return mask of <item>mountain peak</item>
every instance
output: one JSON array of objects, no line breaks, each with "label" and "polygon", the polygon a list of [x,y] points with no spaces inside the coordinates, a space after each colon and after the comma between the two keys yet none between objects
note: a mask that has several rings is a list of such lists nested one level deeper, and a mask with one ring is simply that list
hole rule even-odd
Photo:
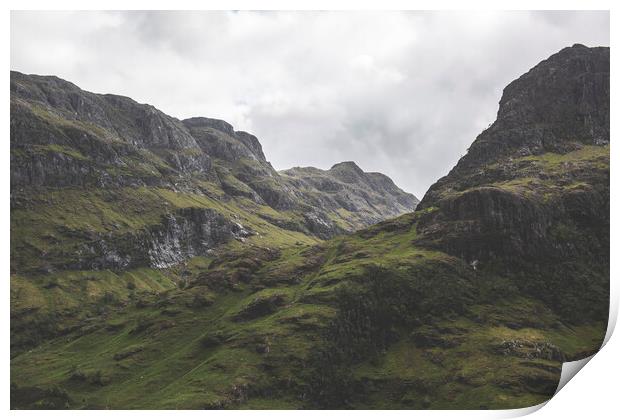
[{"label": "mountain peak", "polygon": [[[514,175],[509,162],[523,159],[536,160],[538,156],[548,153],[561,155],[590,146],[600,146],[610,143],[610,49],[606,47],[587,47],[576,43],[552,55],[512,82],[503,90],[496,121],[475,139],[468,151],[447,176],[437,181],[427,192],[420,204],[421,208],[438,205],[441,198],[449,195],[449,191],[463,191],[486,180],[501,181]],[[490,170],[491,164],[496,170]]]},{"label": "mountain peak", "polygon": [[610,135],[609,126],[610,120],[609,91],[610,51],[608,47],[586,47],[578,44],[555,53],[509,84],[504,90],[500,101],[496,121],[475,140],[467,154],[458,164],[456,170],[475,167],[503,156],[515,155],[521,156],[553,152],[564,153],[585,144],[603,144],[609,142]]},{"label": "mountain peak", "polygon": [[[511,126],[529,124],[570,125],[570,131],[576,131],[575,136],[592,137],[594,125],[604,128],[609,125],[609,106],[604,103],[605,92],[609,92],[609,78],[604,76],[609,74],[609,48],[601,47],[589,48],[576,43],[573,47],[565,48],[540,63],[506,87],[501,98],[497,119],[503,123]],[[608,129],[596,134],[608,138],[609,134]]]},{"label": "mountain peak", "polygon": [[353,161],[342,161],[344,162],[337,163],[333,165],[330,169],[330,171],[337,170],[352,171],[358,173],[364,173],[364,171]]}]

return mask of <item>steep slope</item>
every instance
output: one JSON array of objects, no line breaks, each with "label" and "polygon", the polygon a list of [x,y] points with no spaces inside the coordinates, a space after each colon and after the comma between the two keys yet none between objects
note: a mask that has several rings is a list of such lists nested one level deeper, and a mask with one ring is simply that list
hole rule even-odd
[{"label": "steep slope", "polygon": [[[328,241],[299,243],[277,249],[267,243],[224,247],[218,252],[159,270],[135,269],[123,272],[51,273],[36,278],[41,287],[31,294],[27,281],[12,288],[12,305],[27,312],[40,303],[67,299],[73,288],[102,289],[115,282],[127,282],[127,292],[80,305],[88,313],[78,321],[66,321],[61,338],[32,337],[31,352],[16,352],[11,361],[12,407],[141,408],[518,408],[547,401],[557,386],[563,361],[577,359],[597,351],[605,334],[609,279],[609,147],[608,143],[609,75],[609,50],[573,46],[547,59],[505,90],[496,123],[476,140],[467,156],[427,193],[416,211]],[[330,200],[332,186],[322,178],[328,171],[342,183],[361,176],[350,163],[327,170],[297,169],[286,171],[281,177]],[[539,128],[541,144],[554,146],[525,152],[522,147]],[[574,118],[584,112],[590,116],[587,129],[581,131]],[[542,112],[536,111],[537,89],[547,89]],[[40,319],[43,326],[56,320]],[[524,135],[517,137],[520,124]]]}]

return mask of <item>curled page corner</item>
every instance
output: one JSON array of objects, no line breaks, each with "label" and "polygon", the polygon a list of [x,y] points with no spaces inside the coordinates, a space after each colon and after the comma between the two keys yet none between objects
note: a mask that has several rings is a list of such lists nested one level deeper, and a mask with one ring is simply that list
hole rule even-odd
[{"label": "curled page corner", "polygon": [[496,418],[513,418],[526,416],[535,412],[541,409],[582,369],[595,355],[596,353],[588,357],[576,361],[564,362],[562,365],[561,375],[556,389],[552,397],[548,400],[533,406],[509,410],[502,410],[501,414]]},{"label": "curled page corner", "polygon": [[602,344],[601,349],[605,346],[611,337],[614,331],[617,322],[619,301],[619,296],[614,289],[614,283],[610,281],[610,303],[609,316],[606,334]]},{"label": "curled page corner", "polygon": [[584,367],[594,356],[595,356],[596,353],[590,356],[579,360],[562,363],[562,367],[561,376],[558,385],[554,394],[554,396]]},{"label": "curled page corner", "polygon": [[523,417],[531,414],[539,410],[545,406],[550,400],[548,400],[533,406],[521,408],[505,410],[498,411],[495,418],[514,418]]},{"label": "curled page corner", "polygon": [[614,332],[617,320],[618,308],[618,300],[614,298],[614,294],[611,294],[609,316],[606,334],[599,350],[595,353],[585,358],[578,360],[563,363],[562,366],[561,376],[557,387],[554,396],[590,361],[608,342]]},{"label": "curled page corner", "polygon": [[606,345],[613,334],[617,322],[618,308],[618,300],[615,294],[611,292],[609,317],[606,334],[602,344],[597,352],[585,358],[573,361],[563,363],[559,383],[552,397],[546,401],[534,406],[508,410],[502,410],[500,415],[496,418],[513,418],[526,416],[539,410],[545,406],[588,362]]}]

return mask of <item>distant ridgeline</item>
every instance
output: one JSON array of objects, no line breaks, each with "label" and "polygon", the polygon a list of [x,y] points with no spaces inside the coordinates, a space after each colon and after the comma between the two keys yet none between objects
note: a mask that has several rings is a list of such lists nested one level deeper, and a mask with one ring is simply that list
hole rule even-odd
[{"label": "distant ridgeline", "polygon": [[219,120],[195,118],[180,121],[123,96],[91,94],[60,78],[11,74],[11,408],[365,408],[408,409],[518,408],[539,404],[554,395],[563,362],[596,353],[605,335],[609,300],[609,49],[574,45],[551,56],[505,88],[495,123],[477,137],[467,153],[449,173],[434,184],[420,202],[381,174],[364,172],[352,162],[338,163],[328,170],[297,168],[276,172],[266,160],[258,139]]}]

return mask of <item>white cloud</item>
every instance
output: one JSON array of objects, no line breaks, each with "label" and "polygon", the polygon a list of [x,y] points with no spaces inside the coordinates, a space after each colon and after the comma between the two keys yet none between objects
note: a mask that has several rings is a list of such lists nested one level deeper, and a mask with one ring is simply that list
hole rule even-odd
[{"label": "white cloud", "polygon": [[561,48],[578,42],[588,45],[609,45],[609,14],[605,12],[177,12],[13,12],[11,16],[11,68],[22,72],[57,75],[93,92],[122,94],[153,105],[178,118],[205,116],[226,119],[238,129],[257,134],[268,158],[277,169],[309,165],[326,168],[339,161],[355,160],[363,169],[387,173],[400,186],[421,197],[430,184],[448,172],[476,136],[494,119],[503,86]]}]

